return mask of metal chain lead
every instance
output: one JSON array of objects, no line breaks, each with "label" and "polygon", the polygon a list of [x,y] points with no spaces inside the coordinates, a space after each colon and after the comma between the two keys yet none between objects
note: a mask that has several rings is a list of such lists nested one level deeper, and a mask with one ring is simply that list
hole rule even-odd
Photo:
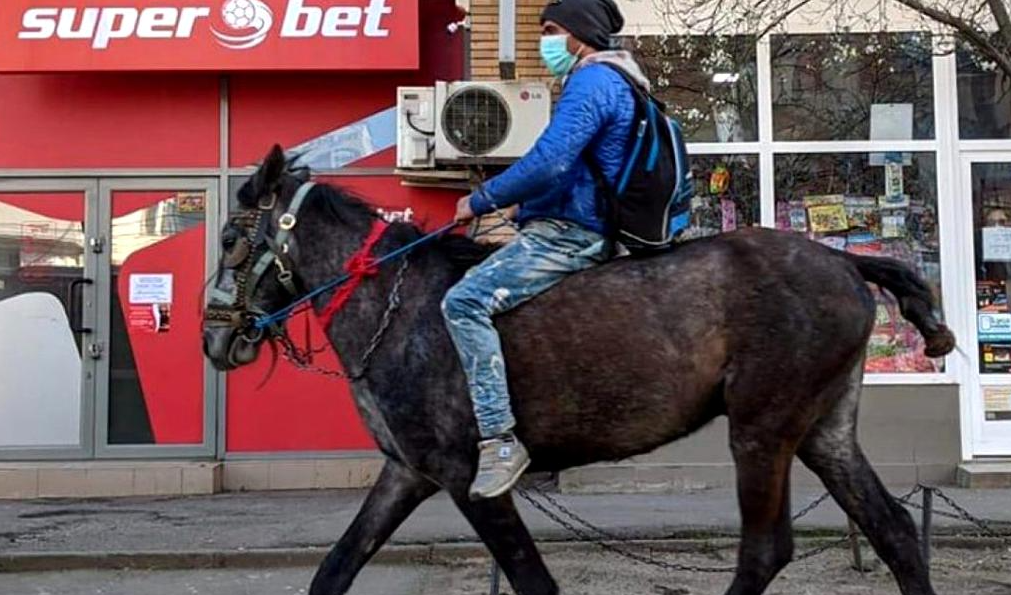
[{"label": "metal chain lead", "polygon": [[988,536],[1000,540],[1006,547],[1011,547],[1011,535],[997,531],[990,526],[989,522],[973,515],[937,487],[928,488],[950,507],[957,512],[960,518],[977,527],[983,533]]},{"label": "metal chain lead", "polygon": [[380,324],[373,336],[366,351],[361,359],[360,369],[359,373],[351,378],[356,381],[365,375],[373,357],[380,346],[392,322],[393,317],[402,305],[401,292],[404,284],[409,263],[408,258],[404,258],[398,270],[396,278],[388,300],[388,305],[382,316]]},{"label": "metal chain lead", "polygon": [[[635,562],[672,571],[710,573],[731,573],[736,571],[736,567],[724,566],[705,566],[678,564],[655,559],[651,556],[643,555],[612,544],[611,541],[623,541],[628,540],[594,525],[539,488],[535,487],[528,489],[516,489],[518,495],[551,520],[571,533],[581,540],[591,543],[605,550]],[[793,561],[801,561],[815,557],[846,544],[854,535],[848,532],[846,536],[810,550],[794,557]],[[807,515],[829,499],[831,494],[825,493],[790,518],[795,521]],[[917,486],[897,500],[906,505],[917,494],[923,490],[923,486]],[[553,511],[532,496],[530,492],[535,493],[560,512]]]},{"label": "metal chain lead", "polygon": [[396,278],[388,299],[387,306],[382,316],[379,324],[360,360],[358,373],[351,373],[334,370],[329,370],[311,364],[311,356],[326,351],[325,347],[312,351],[299,349],[285,333],[279,339],[284,351],[284,358],[300,370],[335,379],[342,380],[358,381],[365,377],[375,354],[382,343],[384,338],[392,323],[393,317],[402,305],[401,291],[406,279],[406,273],[409,267],[409,258],[404,258],[398,270]]},{"label": "metal chain lead", "polygon": [[[679,564],[656,559],[651,556],[641,554],[613,545],[607,541],[596,538],[586,531],[571,523],[549,509],[533,497],[525,490],[520,489],[516,492],[532,506],[554,522],[567,530],[581,540],[595,545],[606,551],[613,553],[623,558],[642,564],[661,568],[669,571],[711,573],[727,573],[736,571],[734,567],[713,567]],[[608,534],[599,528],[594,528],[594,532],[604,535]],[[589,524],[582,520],[581,524]]]}]

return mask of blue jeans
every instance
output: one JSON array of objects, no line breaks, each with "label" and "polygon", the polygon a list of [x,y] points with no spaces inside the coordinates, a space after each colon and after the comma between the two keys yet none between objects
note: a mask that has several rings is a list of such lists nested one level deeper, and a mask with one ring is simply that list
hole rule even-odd
[{"label": "blue jeans", "polygon": [[517,307],[553,287],[570,274],[590,268],[605,261],[608,255],[608,246],[603,236],[574,224],[556,220],[543,219],[529,222],[512,242],[495,252],[485,261],[471,269],[446,295],[442,307],[448,330],[460,357],[467,380],[482,438],[487,439],[512,431],[515,421],[511,410],[505,364],[499,335],[493,325],[492,317]]}]

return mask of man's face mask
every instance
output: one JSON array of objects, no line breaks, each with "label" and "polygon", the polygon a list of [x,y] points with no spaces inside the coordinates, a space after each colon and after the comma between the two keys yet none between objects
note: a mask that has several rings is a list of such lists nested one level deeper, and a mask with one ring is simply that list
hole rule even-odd
[{"label": "man's face mask", "polygon": [[540,53],[543,60],[552,74],[557,77],[560,77],[568,75],[577,62],[579,58],[568,51],[568,35],[562,35],[549,35],[541,37],[540,46]]}]

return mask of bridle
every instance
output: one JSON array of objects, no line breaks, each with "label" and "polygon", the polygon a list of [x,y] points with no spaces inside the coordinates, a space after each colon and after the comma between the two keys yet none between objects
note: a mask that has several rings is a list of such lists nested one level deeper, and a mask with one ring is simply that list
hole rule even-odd
[{"label": "bridle", "polygon": [[204,315],[205,321],[235,329],[241,339],[250,343],[260,342],[269,334],[271,338],[286,337],[282,324],[263,327],[256,322],[267,313],[253,304],[253,297],[257,289],[269,272],[276,271],[276,279],[293,298],[299,296],[301,283],[296,279],[290,255],[290,242],[293,231],[298,223],[298,214],[315,183],[307,181],[298,187],[285,213],[278,218],[276,234],[271,238],[268,233],[269,225],[278,201],[277,191],[260,200],[255,210],[245,210],[230,217],[228,226],[243,231],[235,245],[222,259],[222,268],[233,271],[235,280],[231,293],[214,287],[210,290],[211,302]]},{"label": "bridle", "polygon": [[[355,372],[326,370],[313,365],[313,356],[327,349],[314,350],[309,342],[310,334],[306,327],[306,348],[298,348],[288,334],[284,323],[297,311],[293,309],[301,302],[300,310],[309,308],[308,299],[324,290],[345,286],[336,291],[321,316],[322,326],[327,327],[334,314],[347,299],[362,278],[376,274],[379,261],[369,257],[387,224],[379,222],[373,226],[373,232],[359,251],[344,266],[349,273],[322,287],[308,293],[300,289],[301,282],[295,276],[289,242],[293,231],[298,223],[298,215],[308,195],[315,186],[313,182],[303,182],[297,189],[287,210],[278,220],[276,236],[270,238],[267,232],[271,216],[277,205],[276,191],[260,202],[255,210],[249,210],[236,214],[229,219],[229,225],[244,232],[222,262],[222,267],[232,271],[235,278],[233,290],[228,293],[215,286],[211,289],[211,304],[205,312],[204,321],[236,330],[239,340],[252,344],[268,339],[281,344],[284,357],[297,368],[330,377],[355,381],[363,379],[397,312],[402,304],[401,294],[409,264],[408,254],[414,247],[437,237],[448,230],[449,226],[399,250],[402,259],[378,326],[359,362],[359,370]],[[278,281],[295,301],[293,305],[271,315],[252,304],[256,289],[271,270],[276,270]]]}]

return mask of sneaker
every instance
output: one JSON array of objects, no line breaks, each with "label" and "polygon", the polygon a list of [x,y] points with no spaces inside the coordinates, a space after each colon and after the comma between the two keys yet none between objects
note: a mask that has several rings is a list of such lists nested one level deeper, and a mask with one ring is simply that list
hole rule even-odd
[{"label": "sneaker", "polygon": [[527,450],[512,434],[483,441],[479,443],[480,455],[478,472],[470,488],[470,496],[472,500],[500,497],[513,487],[530,464],[530,460]]}]

